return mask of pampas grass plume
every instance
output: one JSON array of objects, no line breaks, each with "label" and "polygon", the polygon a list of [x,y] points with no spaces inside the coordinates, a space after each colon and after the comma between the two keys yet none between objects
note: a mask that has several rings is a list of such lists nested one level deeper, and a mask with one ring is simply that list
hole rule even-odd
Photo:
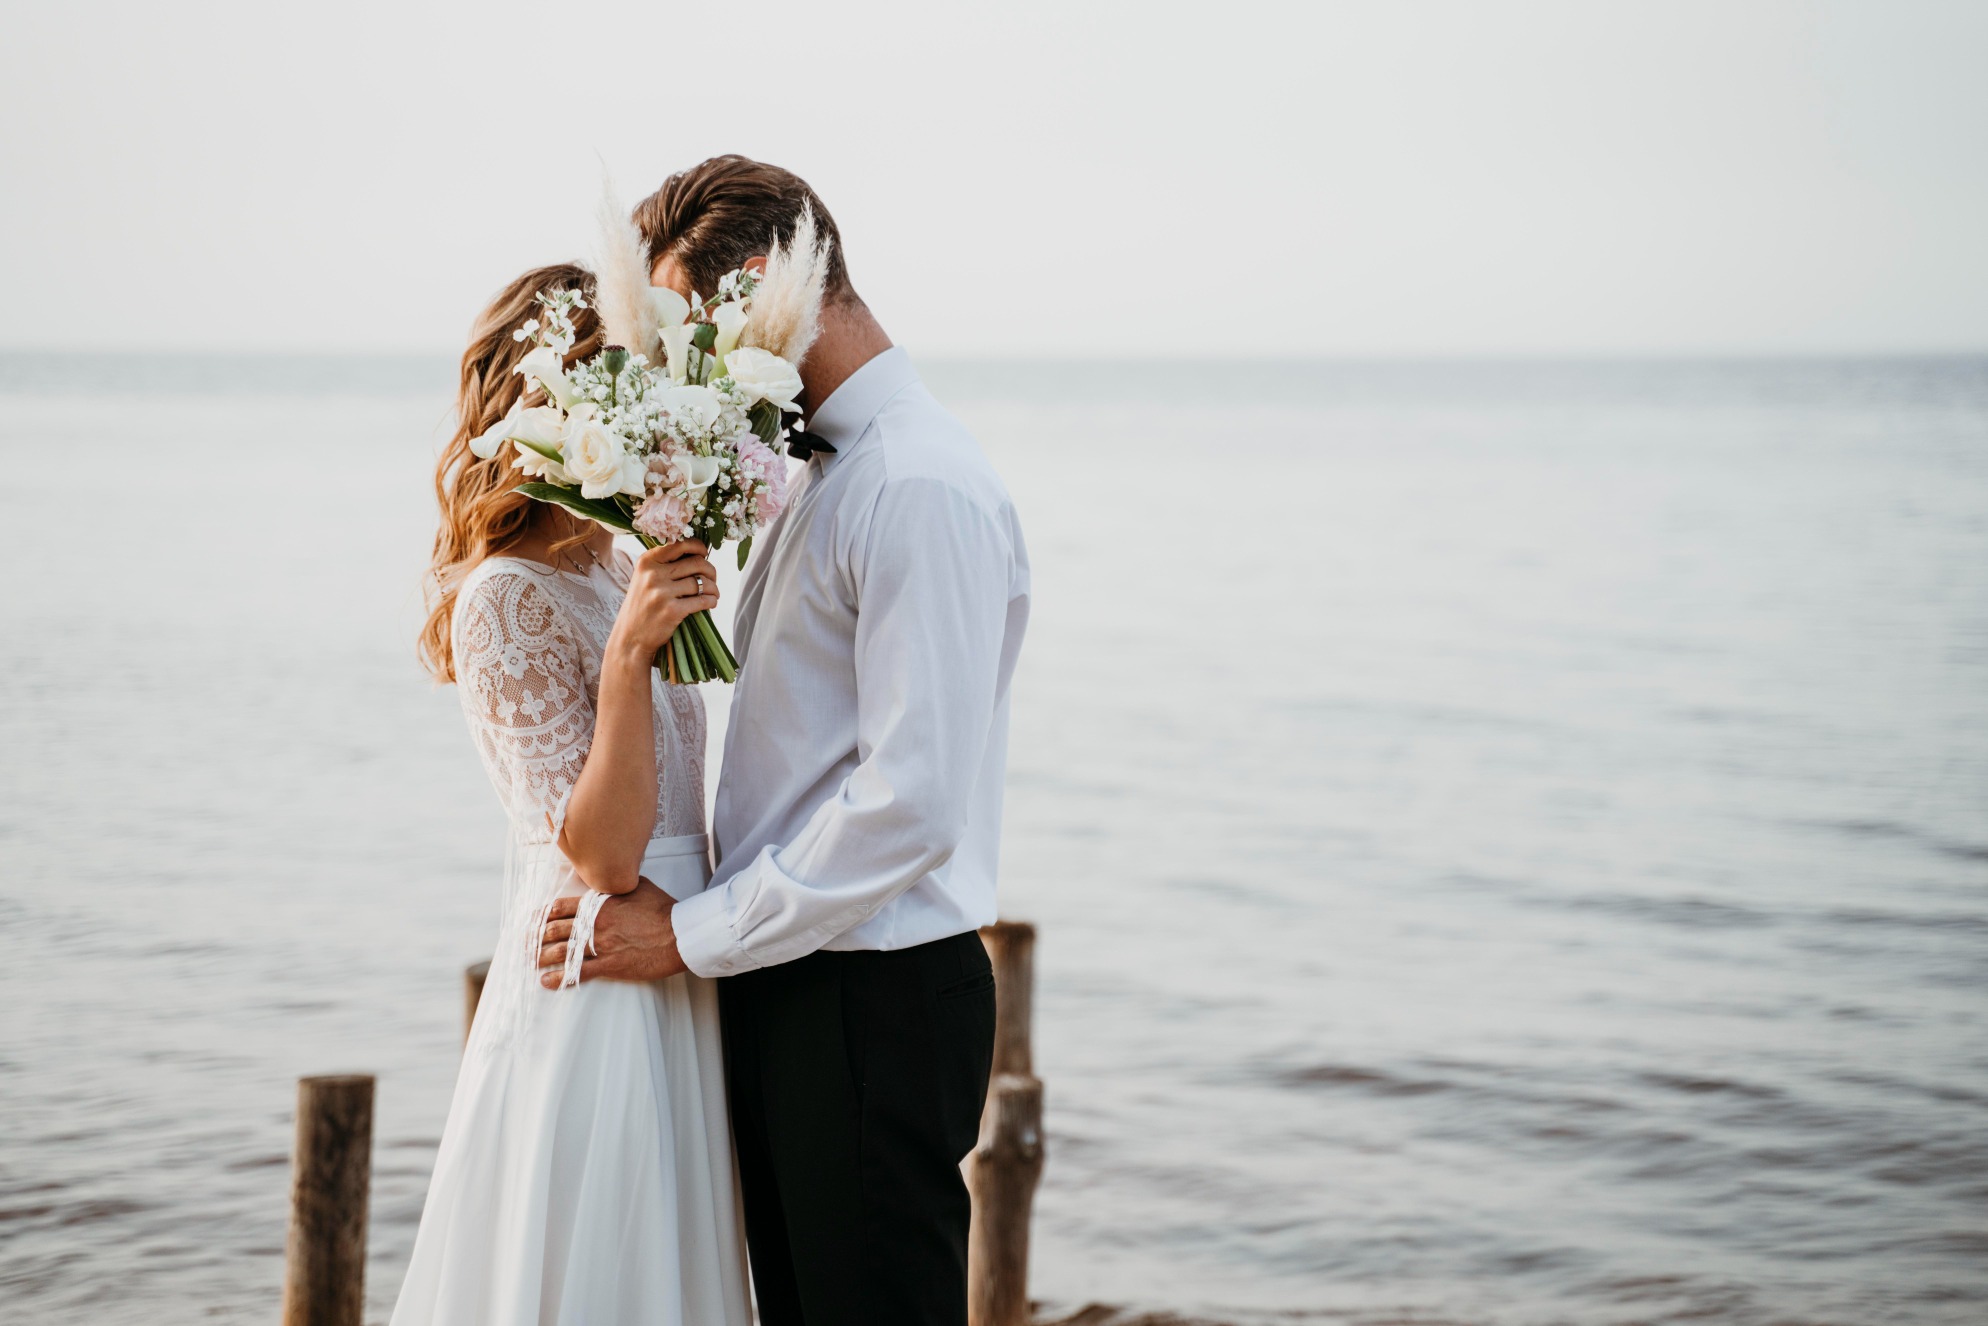
[{"label": "pampas grass plume", "polygon": [[623,347],[656,363],[660,345],[657,323],[649,295],[649,270],[641,237],[626,211],[622,209],[611,179],[604,177],[599,213],[601,250],[598,258],[596,303],[606,343]]},{"label": "pampas grass plume", "polygon": [[804,210],[790,243],[775,246],[768,256],[765,271],[752,299],[750,319],[741,343],[763,348],[798,366],[817,336],[829,264],[828,240],[821,235],[811,208]]}]

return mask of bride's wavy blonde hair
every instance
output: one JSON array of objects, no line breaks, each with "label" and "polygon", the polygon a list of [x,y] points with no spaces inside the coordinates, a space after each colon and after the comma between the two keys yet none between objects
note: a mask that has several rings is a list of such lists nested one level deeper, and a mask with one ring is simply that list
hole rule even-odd
[{"label": "bride's wavy blonde hair", "polygon": [[[525,385],[514,369],[534,345],[513,339],[513,332],[537,311],[537,295],[566,288],[584,292],[589,306],[572,313],[576,342],[565,358],[568,366],[602,349],[601,325],[593,308],[594,276],[578,264],[559,264],[530,270],[507,285],[478,318],[461,362],[454,431],[439,457],[434,481],[440,517],[423,593],[429,611],[416,645],[424,665],[441,681],[455,681],[451,626],[459,587],[471,568],[516,543],[531,526],[536,503],[516,491],[521,479],[512,448],[504,446],[491,459],[476,458],[469,443],[502,419],[520,399]],[[573,546],[586,538],[584,529],[558,547]]]}]

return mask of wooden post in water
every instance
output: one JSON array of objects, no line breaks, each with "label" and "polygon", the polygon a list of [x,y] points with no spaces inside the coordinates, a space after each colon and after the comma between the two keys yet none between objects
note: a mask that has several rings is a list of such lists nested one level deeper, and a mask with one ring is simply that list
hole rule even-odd
[{"label": "wooden post in water", "polygon": [[992,962],[996,980],[996,1018],[993,1072],[979,1137],[969,1168],[972,1214],[969,1242],[969,1326],[1028,1326],[1030,1315],[1027,1287],[1028,1249],[1033,1195],[1044,1165],[1042,1085],[1032,1074],[1033,925],[1002,921],[980,930]]},{"label": "wooden post in water", "polygon": [[465,992],[464,1037],[466,1042],[473,1023],[491,964],[488,960],[470,964],[465,971]]},{"label": "wooden post in water", "polygon": [[981,1137],[973,1156],[970,1184],[973,1202],[969,1252],[969,1326],[1028,1326],[1030,1315],[1027,1287],[1029,1234],[1033,1195],[1043,1167],[1042,1086],[1036,1078],[1018,1074],[1000,1074],[993,1079],[983,1119]]},{"label": "wooden post in water", "polygon": [[1001,921],[982,928],[980,934],[991,959],[996,980],[997,1002],[993,1074],[1032,1074],[1032,1027],[1034,926],[1027,923]]},{"label": "wooden post in water", "polygon": [[282,1310],[282,1326],[362,1326],[375,1079],[369,1075],[305,1077],[299,1080],[292,1195],[292,1217],[287,1246],[287,1269]]}]

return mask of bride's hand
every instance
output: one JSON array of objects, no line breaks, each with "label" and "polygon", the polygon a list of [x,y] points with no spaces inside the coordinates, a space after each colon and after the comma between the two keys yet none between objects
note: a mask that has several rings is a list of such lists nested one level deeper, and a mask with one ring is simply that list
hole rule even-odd
[{"label": "bride's hand", "polygon": [[669,639],[680,623],[696,612],[715,608],[719,597],[715,569],[707,557],[708,547],[698,540],[687,540],[644,551],[635,561],[630,585],[613,628],[610,646],[618,643],[648,661]]}]

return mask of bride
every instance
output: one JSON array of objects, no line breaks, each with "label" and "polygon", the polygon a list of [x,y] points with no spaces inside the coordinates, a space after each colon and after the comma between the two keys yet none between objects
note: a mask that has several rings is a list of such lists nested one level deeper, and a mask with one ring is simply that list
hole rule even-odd
[{"label": "bride", "polygon": [[[596,982],[548,990],[535,983],[538,921],[555,897],[581,896],[581,917],[646,878],[680,901],[708,883],[703,792],[704,709],[694,689],[662,683],[651,660],[682,619],[717,602],[716,576],[702,545],[689,541],[626,558],[603,529],[520,495],[511,451],[478,460],[469,444],[519,402],[524,380],[513,370],[530,345],[512,338],[543,292],[593,289],[592,275],[575,265],[534,269],[511,283],[482,315],[462,362],[456,429],[439,462],[436,485],[441,512],[422,655],[437,677],[457,682],[471,731],[510,822],[500,939],[468,1043],[393,1326],[611,1326],[745,1326],[750,1321],[714,987],[690,973],[655,984]],[[601,349],[600,327],[591,307],[577,310],[569,364]]]}]

